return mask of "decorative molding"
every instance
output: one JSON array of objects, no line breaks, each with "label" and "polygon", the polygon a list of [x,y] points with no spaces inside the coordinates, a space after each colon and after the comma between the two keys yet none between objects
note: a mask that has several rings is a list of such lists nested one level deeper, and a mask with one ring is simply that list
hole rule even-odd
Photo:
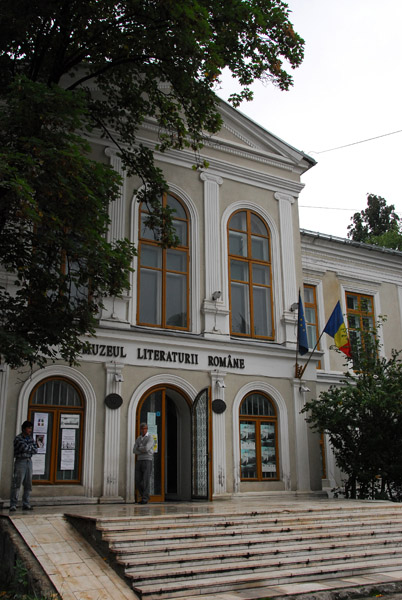
[{"label": "decorative molding", "polygon": [[279,192],[275,192],[274,194],[274,198],[279,201],[285,201],[290,203],[291,205],[294,204],[294,203],[296,199],[292,196],[291,195]]},{"label": "decorative molding", "polygon": [[83,454],[83,468],[82,483],[86,497],[93,497],[94,475],[95,441],[96,405],[97,401],[95,392],[89,380],[79,371],[71,367],[60,365],[51,365],[33,373],[31,377],[25,382],[20,391],[18,399],[17,422],[17,434],[19,433],[20,425],[27,417],[28,413],[29,397],[35,386],[44,379],[50,377],[64,377],[72,381],[78,385],[82,391],[85,399],[85,424],[84,439],[85,451]]},{"label": "decorative molding", "polygon": [[258,391],[264,392],[270,396],[275,403],[278,409],[278,439],[280,478],[284,483],[287,491],[291,489],[290,459],[289,438],[289,431],[288,412],[285,400],[277,389],[264,381],[256,381],[250,382],[242,387],[235,396],[233,403],[233,457],[234,479],[234,493],[240,492],[240,440],[239,413],[240,405],[243,399],[249,392]]}]

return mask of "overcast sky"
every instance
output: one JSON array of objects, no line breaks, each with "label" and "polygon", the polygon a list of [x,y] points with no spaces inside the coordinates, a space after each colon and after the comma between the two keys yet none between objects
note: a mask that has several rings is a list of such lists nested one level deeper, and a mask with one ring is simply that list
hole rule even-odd
[{"label": "overcast sky", "polygon": [[[363,143],[356,142],[402,130],[402,0],[287,0],[292,13],[290,17],[295,29],[305,40],[305,58],[301,67],[293,71],[294,87],[288,92],[282,92],[272,86],[254,85],[255,100],[241,104],[240,110],[266,129],[317,160],[317,164],[302,177],[305,187],[299,198],[300,227],[342,237],[347,237],[347,227],[354,212],[367,208],[366,194],[371,193],[383,196],[389,204],[394,204],[398,214],[402,216],[401,150],[402,132]],[[229,76],[223,80],[219,95],[226,99],[233,89]],[[345,148],[328,152],[323,151],[349,144],[354,144]]]}]

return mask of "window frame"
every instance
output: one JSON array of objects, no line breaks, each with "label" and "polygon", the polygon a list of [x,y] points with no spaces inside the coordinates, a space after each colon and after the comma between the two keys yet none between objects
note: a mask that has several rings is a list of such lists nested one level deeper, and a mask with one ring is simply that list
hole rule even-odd
[{"label": "window frame", "polygon": [[[138,245],[137,280],[137,296],[136,323],[141,326],[170,330],[181,331],[189,331],[191,326],[190,301],[190,233],[191,225],[189,212],[187,206],[176,193],[169,190],[162,195],[162,205],[166,207],[168,195],[174,198],[181,206],[185,214],[185,218],[177,216],[173,213],[173,219],[185,223],[186,237],[186,243],[177,246],[173,248],[163,248],[157,240],[148,238],[142,235],[142,216],[148,214],[144,202],[140,203],[138,213]],[[156,311],[160,310],[160,323],[152,323],[140,320],[141,300],[141,277],[143,268],[157,273],[161,273],[161,297],[157,300]],[[167,275],[171,273],[181,275],[185,275],[185,294],[186,326],[172,325],[168,325],[166,321],[167,303]],[[161,248],[161,267],[147,266],[142,265],[141,256],[142,248],[146,246],[157,248]],[[167,268],[167,255],[170,250],[185,253],[185,271],[180,271]]]},{"label": "window frame", "polygon": [[[51,441],[49,450],[50,454],[49,475],[49,479],[35,479],[33,475],[33,485],[74,485],[81,484],[83,468],[85,416],[86,412],[85,399],[84,394],[77,384],[66,377],[58,376],[50,376],[43,379],[34,386],[29,396],[28,407],[28,420],[34,421],[34,414],[49,413],[53,414],[52,423],[52,430]],[[57,479],[57,475],[59,459],[59,443],[61,438],[60,417],[61,413],[66,414],[80,415],[78,462],[78,476],[73,479]],[[62,381],[74,388],[80,398],[81,406],[65,406],[54,404],[33,404],[32,400],[40,387],[52,381]]]},{"label": "window frame", "polygon": [[[229,303],[230,307],[230,331],[231,335],[249,339],[268,340],[272,341],[275,340],[275,329],[274,312],[275,314],[273,287],[272,258],[271,232],[267,222],[258,213],[251,209],[247,208],[240,208],[229,216],[227,224],[228,278]],[[244,333],[233,330],[232,307],[233,300],[232,295],[232,283],[240,283],[247,286],[248,312],[249,322],[250,332]],[[269,289],[270,313],[267,317],[266,325],[271,328],[271,335],[260,335],[255,333],[254,296],[254,287]],[[247,238],[247,256],[232,254],[230,250],[230,231],[246,234]],[[260,239],[267,239],[268,247],[268,260],[257,259],[252,257],[252,236],[262,237]],[[248,272],[248,281],[232,279],[231,266],[232,259],[246,264]],[[269,268],[269,284],[253,283],[253,266],[257,265],[265,266]],[[262,222],[268,235],[264,236],[252,232],[251,225],[251,217],[252,215]],[[246,230],[240,230],[230,226],[234,217],[240,213],[246,213]]]},{"label": "window frame", "polygon": [[[239,439],[240,461],[240,482],[265,482],[280,481],[279,449],[278,430],[278,416],[276,404],[269,395],[261,391],[254,390],[246,394],[241,401],[239,407]],[[243,477],[241,463],[241,425],[246,422],[253,422],[255,426],[256,469],[257,477]],[[273,422],[275,435],[275,455],[276,473],[275,477],[263,477],[262,464],[261,439],[261,424]],[[272,415],[251,415],[241,414],[241,410],[242,406],[250,396],[256,394],[261,395],[271,404],[274,414]]]}]

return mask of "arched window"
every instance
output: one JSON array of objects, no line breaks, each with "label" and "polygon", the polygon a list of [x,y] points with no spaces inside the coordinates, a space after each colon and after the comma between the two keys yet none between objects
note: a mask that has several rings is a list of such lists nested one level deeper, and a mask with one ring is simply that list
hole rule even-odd
[{"label": "arched window", "polygon": [[42,381],[35,387],[31,394],[29,404],[29,419],[34,423],[33,436],[39,447],[37,454],[33,456],[33,480],[38,483],[56,484],[79,483],[81,479],[84,418],[85,414],[84,399],[81,391],[73,382],[60,378],[50,378]]},{"label": "arched window", "polygon": [[276,410],[273,403],[268,396],[259,392],[252,392],[245,397],[240,406],[240,446],[241,480],[255,480],[259,481],[274,480],[279,479],[278,452],[277,419]]},{"label": "arched window", "polygon": [[235,335],[267,339],[274,339],[273,312],[270,237],[268,228],[262,219],[256,214],[249,210],[235,212],[228,223],[229,249],[229,269],[231,316],[231,333]]},{"label": "arched window", "polygon": [[163,194],[162,204],[173,210],[173,222],[179,242],[178,246],[174,248],[162,248],[154,232],[145,225],[148,214],[145,203],[140,204],[139,237],[138,299],[137,324],[172,329],[189,330],[189,218],[187,210],[182,202],[170,193]]}]

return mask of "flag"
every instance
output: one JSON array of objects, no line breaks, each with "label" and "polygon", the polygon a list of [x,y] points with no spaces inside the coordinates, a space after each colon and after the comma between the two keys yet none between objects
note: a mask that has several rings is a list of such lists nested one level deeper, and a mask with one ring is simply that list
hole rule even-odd
[{"label": "flag", "polygon": [[306,354],[309,350],[307,336],[306,325],[305,321],[304,312],[300,291],[299,292],[298,315],[298,337],[297,335],[298,343],[298,352],[302,355]]},{"label": "flag", "polygon": [[351,359],[351,348],[350,343],[347,332],[344,322],[342,313],[339,300],[338,301],[323,331],[334,338],[335,344],[343,353]]}]

